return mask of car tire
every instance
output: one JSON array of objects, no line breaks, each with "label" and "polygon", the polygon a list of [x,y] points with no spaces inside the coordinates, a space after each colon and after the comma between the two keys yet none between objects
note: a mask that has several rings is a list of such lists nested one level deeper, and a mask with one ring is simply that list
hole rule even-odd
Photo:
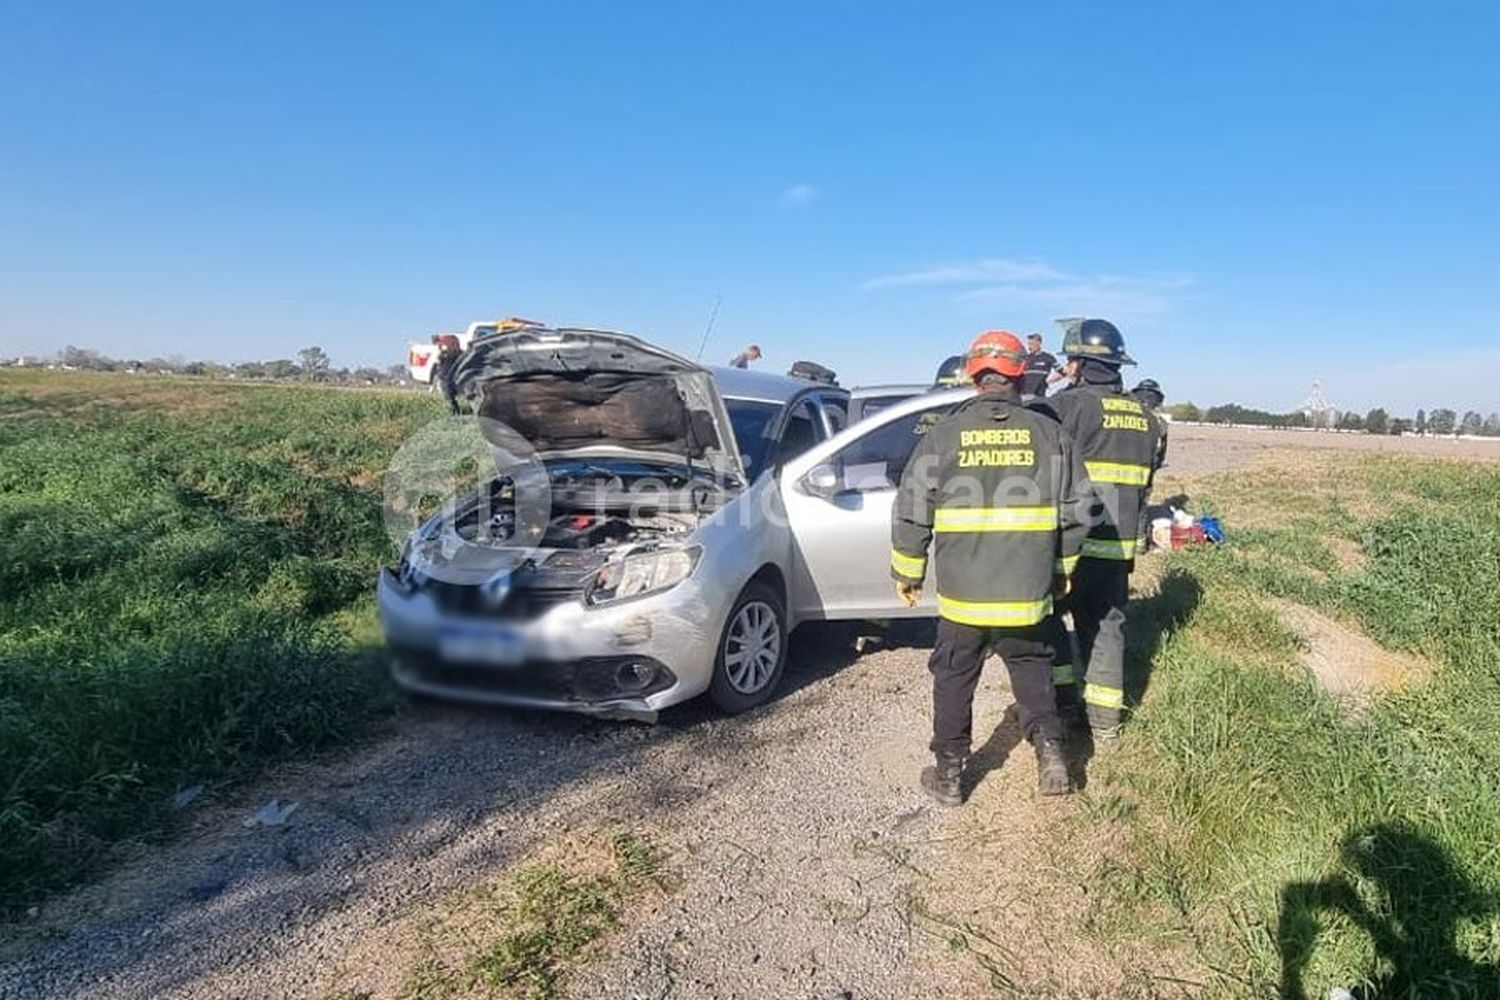
[{"label": "car tire", "polygon": [[760,581],[752,581],[742,591],[727,616],[717,647],[709,694],[716,707],[730,714],[743,712],[765,703],[778,687],[785,667],[788,643],[785,606],[781,595],[772,587]]}]

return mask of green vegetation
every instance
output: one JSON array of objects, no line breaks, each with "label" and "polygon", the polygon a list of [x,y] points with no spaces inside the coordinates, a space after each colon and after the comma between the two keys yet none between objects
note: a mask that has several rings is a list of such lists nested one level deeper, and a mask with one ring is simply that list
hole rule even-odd
[{"label": "green vegetation", "polygon": [[[1160,645],[1130,740],[1097,770],[1101,821],[1121,824],[1128,841],[1127,860],[1100,861],[1095,876],[1111,889],[1093,921],[1101,933],[1127,935],[1165,928],[1215,976],[1214,995],[1320,997],[1340,985],[1367,997],[1500,996],[1500,670],[1500,471],[1492,467],[1342,457],[1315,467],[1290,463],[1257,476],[1226,475],[1196,489],[1196,500],[1225,514],[1233,542],[1222,549],[1175,554],[1164,594],[1192,582],[1193,607]],[[1298,601],[1379,641],[1437,663],[1434,676],[1397,685],[1357,713],[1316,687],[1297,664],[1301,640],[1271,610],[1272,599]],[[1162,631],[1168,611],[1159,601],[1140,618],[1145,636]],[[1139,666],[1153,652],[1137,649]]]},{"label": "green vegetation", "polygon": [[[402,994],[403,1000],[442,1000],[477,985],[506,996],[545,1000],[557,997],[568,969],[576,965],[588,947],[617,926],[624,908],[644,889],[661,886],[660,853],[647,839],[623,830],[612,835],[606,864],[591,866],[575,858],[567,863],[538,863],[521,866],[503,884],[482,888],[443,925],[434,929],[423,957],[409,970]],[[463,942],[457,954],[445,955],[454,940]]]},{"label": "green vegetation", "polygon": [[96,867],[117,840],[160,826],[174,789],[241,779],[270,759],[346,742],[389,700],[371,653],[375,638],[371,579],[390,548],[381,526],[379,473],[405,436],[440,413],[434,400],[410,393],[197,383],[119,375],[7,372],[0,376],[0,900],[11,909]]}]

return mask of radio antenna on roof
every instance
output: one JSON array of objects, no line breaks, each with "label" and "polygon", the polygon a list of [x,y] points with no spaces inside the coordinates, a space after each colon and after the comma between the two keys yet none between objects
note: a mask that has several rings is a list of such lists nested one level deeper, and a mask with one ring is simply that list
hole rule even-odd
[{"label": "radio antenna on roof", "polygon": [[701,361],[702,356],[715,323],[722,299],[722,295],[718,294],[715,298],[707,324],[696,356],[694,361]]}]

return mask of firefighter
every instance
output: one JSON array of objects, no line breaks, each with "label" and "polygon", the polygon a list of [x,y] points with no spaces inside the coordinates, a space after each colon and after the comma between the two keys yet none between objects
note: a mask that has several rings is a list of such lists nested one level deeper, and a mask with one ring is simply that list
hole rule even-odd
[{"label": "firefighter", "polygon": [[[1160,410],[1165,400],[1164,394],[1158,382],[1153,379],[1144,379],[1129,391],[1129,395],[1138,400],[1154,414]],[[1164,465],[1168,446],[1169,423],[1159,418],[1161,436],[1155,468],[1159,469]]]},{"label": "firefighter", "polygon": [[[1129,395],[1138,400],[1153,413],[1157,413],[1165,402],[1164,394],[1158,382],[1153,379],[1144,379],[1129,391]],[[1137,552],[1146,551],[1152,548],[1149,528],[1151,517],[1149,506],[1143,499],[1139,516],[1138,543]],[[1170,426],[1168,420],[1159,418],[1161,436],[1155,461],[1155,469],[1160,470],[1166,463]]]},{"label": "firefighter", "polygon": [[1089,483],[1088,537],[1084,540],[1069,599],[1083,674],[1083,700],[1089,725],[1097,740],[1117,737],[1124,710],[1124,634],[1129,574],[1133,570],[1139,517],[1160,459],[1162,424],[1151,409],[1124,392],[1120,368],[1133,364],[1118,328],[1104,319],[1067,320],[1063,349],[1074,385],[1048,400],[1081,457]]},{"label": "firefighter", "polygon": [[937,640],[928,666],[933,678],[933,765],[921,772],[921,788],[944,806],[961,804],[960,775],[971,746],[973,697],[984,660],[991,650],[1001,655],[1009,672],[1023,731],[1036,750],[1039,792],[1050,795],[1072,791],[1053,688],[1051,627],[1054,594],[1066,589],[1065,567],[1075,559],[1086,532],[1075,487],[1084,476],[1059,425],[1050,415],[1022,406],[1020,384],[1025,368],[1023,347],[1013,333],[992,331],[979,335],[966,357],[964,371],[980,393],[933,424],[907,463],[892,515],[892,568],[898,595],[911,607],[920,599],[931,544],[939,619]]}]

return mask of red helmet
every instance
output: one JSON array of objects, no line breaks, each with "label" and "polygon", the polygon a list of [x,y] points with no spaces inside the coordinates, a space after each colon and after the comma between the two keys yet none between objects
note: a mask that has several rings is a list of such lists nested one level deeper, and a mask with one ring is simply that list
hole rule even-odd
[{"label": "red helmet", "polygon": [[1024,372],[1026,354],[1021,342],[1012,332],[1000,330],[982,332],[973,342],[966,357],[965,374],[976,383],[984,373],[991,372],[1010,378],[1017,378]]}]

